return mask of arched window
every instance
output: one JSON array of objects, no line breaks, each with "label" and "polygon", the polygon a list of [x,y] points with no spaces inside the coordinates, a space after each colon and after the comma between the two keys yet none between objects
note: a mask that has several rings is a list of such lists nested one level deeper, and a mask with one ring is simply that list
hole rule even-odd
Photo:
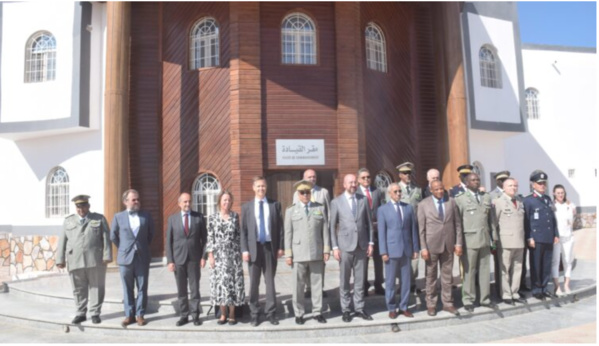
[{"label": "arched window", "polygon": [[500,63],[494,48],[489,46],[482,46],[479,52],[480,76],[481,80],[481,84],[483,87],[496,88],[502,88],[501,76]]},{"label": "arched window", "polygon": [[47,176],[46,187],[46,218],[61,218],[67,216],[69,213],[69,178],[65,169],[61,167],[54,167]]},{"label": "arched window", "polygon": [[313,21],[307,16],[301,13],[292,13],[284,18],[281,28],[282,60],[282,64],[298,64],[313,65],[317,63],[316,54],[317,54],[316,35],[316,30]]},{"label": "arched window", "polygon": [[380,171],[376,176],[374,182],[378,189],[385,192],[388,187],[393,181],[389,174],[388,173],[384,171]]},{"label": "arched window", "polygon": [[384,36],[381,29],[373,23],[370,23],[366,26],[365,35],[366,59],[368,68],[374,70],[383,72],[387,72],[386,49],[386,45]]},{"label": "arched window", "polygon": [[42,82],[55,80],[56,74],[56,41],[53,35],[46,31],[40,31],[31,36],[28,41],[26,46],[25,63],[25,82],[28,83]]},{"label": "arched window", "polygon": [[204,173],[199,176],[195,181],[192,190],[192,209],[202,213],[206,216],[213,214],[217,211],[217,202],[218,196],[221,191],[220,183],[218,181],[212,174]]},{"label": "arched window", "polygon": [[192,28],[190,34],[190,69],[197,69],[207,67],[219,66],[219,30],[218,25],[215,19],[210,17],[206,17],[199,20]]},{"label": "arched window", "polygon": [[525,92],[526,92],[527,114],[528,119],[540,119],[539,97],[539,93],[537,89],[531,88],[527,88]]}]

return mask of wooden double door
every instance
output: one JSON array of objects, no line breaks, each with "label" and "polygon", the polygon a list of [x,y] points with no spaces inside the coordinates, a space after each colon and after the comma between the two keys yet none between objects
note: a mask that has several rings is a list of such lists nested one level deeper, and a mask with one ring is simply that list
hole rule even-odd
[{"label": "wooden double door", "polygon": [[[293,195],[295,191],[293,189],[293,184],[303,178],[303,170],[299,171],[286,171],[282,172],[278,171],[267,173],[266,177],[268,186],[267,191],[267,197],[277,200],[281,203],[283,211],[293,203]],[[317,176],[317,184],[322,187],[326,188],[329,192],[333,199],[336,193],[333,189],[336,172],[332,171],[320,171],[316,170]]]}]

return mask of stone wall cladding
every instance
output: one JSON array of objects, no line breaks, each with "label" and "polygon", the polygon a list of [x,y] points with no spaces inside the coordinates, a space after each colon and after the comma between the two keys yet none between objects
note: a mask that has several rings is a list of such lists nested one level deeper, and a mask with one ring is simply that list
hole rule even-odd
[{"label": "stone wall cladding", "polygon": [[61,271],[55,264],[55,256],[58,243],[58,236],[20,236],[14,237],[10,234],[2,234],[0,237],[0,243],[1,259],[0,257],[1,268],[8,267],[8,276],[13,277],[16,275],[35,272],[57,272]]}]

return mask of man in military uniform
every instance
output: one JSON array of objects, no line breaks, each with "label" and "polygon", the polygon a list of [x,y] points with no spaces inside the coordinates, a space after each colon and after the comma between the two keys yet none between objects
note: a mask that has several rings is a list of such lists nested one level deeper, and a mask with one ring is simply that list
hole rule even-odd
[{"label": "man in military uniform", "polygon": [[65,268],[65,261],[69,271],[77,312],[76,317],[72,320],[72,324],[78,324],[86,320],[89,299],[89,308],[92,318],[92,323],[97,324],[101,323],[100,315],[105,293],[106,264],[112,261],[112,251],[107,220],[102,214],[90,212],[89,195],[79,195],[70,200],[76,204],[77,214],[72,214],[65,219],[56,254],[56,264],[58,268]]},{"label": "man in military uniform", "polygon": [[492,192],[491,190],[490,195],[492,199],[493,200],[502,196],[504,192],[503,188],[505,180],[509,178],[511,173],[509,173],[511,172],[506,170],[496,173],[495,176],[496,183],[496,187]]},{"label": "man in military uniform", "polygon": [[[462,301],[466,311],[473,312],[476,298],[475,275],[479,273],[480,305],[495,309],[495,305],[490,298],[490,249],[491,241],[497,239],[496,229],[492,221],[491,206],[491,198],[488,193],[479,192],[480,180],[478,174],[472,173],[466,177],[466,184],[467,190],[457,195],[455,199],[462,221],[464,244],[463,256],[461,256],[461,262],[463,269]],[[493,232],[493,236],[491,240],[491,232]]]},{"label": "man in military uniform", "polygon": [[523,201],[525,212],[525,235],[530,252],[530,269],[532,289],[532,293],[535,298],[543,300],[547,297],[554,297],[554,294],[547,289],[547,284],[551,276],[551,265],[553,249],[553,244],[559,243],[559,236],[555,214],[555,207],[549,196],[545,195],[546,190],[547,174],[541,170],[535,170],[530,174],[530,179],[533,190],[532,194],[525,197]]},{"label": "man in military uniform", "polygon": [[[501,265],[502,259],[499,255],[497,250],[492,250],[493,259],[494,263],[494,275],[496,292],[498,297],[502,297],[502,286],[501,288],[502,280],[502,274]],[[496,186],[494,190],[489,193],[491,197],[492,201],[502,196],[504,192],[503,188],[505,179],[508,179],[511,173],[506,170],[495,174]]]},{"label": "man in military uniform", "polygon": [[[422,190],[411,181],[414,165],[410,162],[404,162],[396,167],[400,180],[399,185],[401,189],[401,202],[411,205],[416,216],[417,214],[418,203],[423,200]],[[418,270],[419,256],[415,256],[417,258],[411,259],[411,285],[410,290],[412,293],[416,292],[416,279],[418,276]],[[437,181],[439,178],[437,175]]]},{"label": "man in military uniform", "polygon": [[449,196],[451,197],[455,197],[461,192],[465,192],[467,188],[466,187],[466,178],[469,174],[473,172],[474,167],[473,166],[468,164],[464,164],[464,165],[459,166],[457,170],[459,174],[460,178],[460,183],[452,187],[449,192]]},{"label": "man in military uniform", "polygon": [[503,184],[504,192],[501,196],[493,200],[494,220],[498,235],[498,256],[500,261],[501,273],[501,297],[505,303],[511,305],[515,302],[525,303],[527,301],[518,295],[523,267],[524,229],[524,208],[522,202],[517,199],[518,182],[513,178],[507,178]]},{"label": "man in military uniform", "polygon": [[326,319],[322,315],[322,284],[324,269],[324,262],[328,261],[330,252],[328,221],[324,205],[311,201],[311,190],[313,185],[310,181],[302,180],[294,184],[294,188],[297,192],[300,201],[288,207],[285,214],[284,235],[286,263],[293,267],[292,294],[292,300],[296,324],[305,324],[304,314],[303,293],[307,281],[312,285],[312,292],[311,296],[313,317],[320,323],[326,323]]}]

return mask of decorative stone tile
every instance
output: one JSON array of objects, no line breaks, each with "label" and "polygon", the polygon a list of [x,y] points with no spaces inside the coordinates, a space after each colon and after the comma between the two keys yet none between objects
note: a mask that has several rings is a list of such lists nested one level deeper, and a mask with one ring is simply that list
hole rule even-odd
[{"label": "decorative stone tile", "polygon": [[50,270],[54,269],[55,264],[55,260],[52,258],[48,260],[46,264],[46,270],[50,271]]},{"label": "decorative stone tile", "polygon": [[58,241],[59,237],[57,236],[51,236],[50,238],[49,236],[49,241],[51,248],[51,250],[55,252],[57,248],[58,244]]},{"label": "decorative stone tile", "polygon": [[33,246],[33,242],[29,240],[26,240],[24,246],[24,254],[27,255],[31,255],[31,253]]},{"label": "decorative stone tile", "polygon": [[35,236],[34,235],[33,240],[34,245],[38,245],[40,242],[42,238],[41,236]]},{"label": "decorative stone tile", "polygon": [[0,250],[3,251],[10,248],[10,244],[8,239],[4,238],[0,238]]},{"label": "decorative stone tile", "polygon": [[52,251],[43,251],[43,258],[46,262],[47,261],[51,258],[53,258],[54,254]]},{"label": "decorative stone tile", "polygon": [[23,261],[23,252],[19,250],[19,251],[16,252],[15,262],[18,263],[22,263]]},{"label": "decorative stone tile", "polygon": [[46,261],[42,259],[39,259],[35,260],[35,268],[37,271],[41,271],[45,270],[47,265],[46,266]]},{"label": "decorative stone tile", "polygon": [[28,255],[24,255],[23,258],[23,266],[26,268],[31,267],[33,263],[33,261],[32,257]]},{"label": "decorative stone tile", "polygon": [[36,245],[33,249],[31,255],[33,259],[38,259],[36,258],[41,257],[41,250],[39,245]]},{"label": "decorative stone tile", "polygon": [[45,237],[40,241],[40,245],[43,250],[50,250],[50,244],[47,238]]},{"label": "decorative stone tile", "polygon": [[10,253],[11,253],[9,248],[7,248],[1,251],[1,257],[4,258],[10,258]]}]

